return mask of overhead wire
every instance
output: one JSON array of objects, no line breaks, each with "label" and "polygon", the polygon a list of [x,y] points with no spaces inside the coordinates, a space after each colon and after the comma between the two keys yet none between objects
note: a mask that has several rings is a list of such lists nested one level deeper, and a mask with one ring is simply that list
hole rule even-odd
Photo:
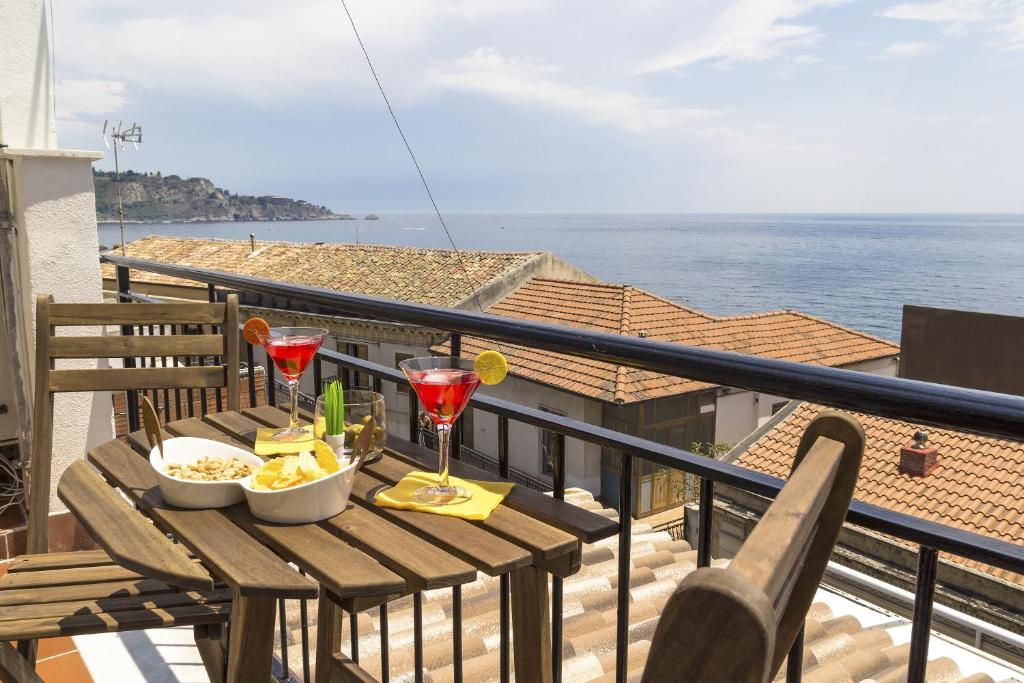
[{"label": "overhead wire", "polygon": [[[470,272],[439,208],[420,165],[400,124],[371,59],[367,49],[345,0],[340,0],[372,76],[382,97],[393,122],[421,181],[430,202],[448,241],[456,256],[460,268],[466,277],[478,290],[482,285]],[[528,405],[521,387],[515,385],[521,401],[524,405]],[[480,301],[474,295],[473,299],[479,312],[484,312]],[[494,340],[499,350],[503,351],[501,343]]]}]

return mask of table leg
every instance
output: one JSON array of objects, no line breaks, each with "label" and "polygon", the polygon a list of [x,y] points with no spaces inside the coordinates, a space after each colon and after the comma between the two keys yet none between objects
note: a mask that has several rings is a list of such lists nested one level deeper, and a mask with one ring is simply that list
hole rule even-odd
[{"label": "table leg", "polygon": [[234,594],[229,629],[229,638],[227,672],[227,683],[248,683],[271,680],[276,600],[273,596],[263,597],[246,597]]},{"label": "table leg", "polygon": [[330,683],[332,666],[331,660],[333,655],[340,650],[342,631],[342,610],[329,596],[328,591],[321,586],[318,603],[316,652],[315,661],[315,683]]},{"label": "table leg", "polygon": [[511,572],[511,607],[515,677],[517,683],[552,683],[552,660],[549,597],[547,574],[544,570],[530,566]]}]

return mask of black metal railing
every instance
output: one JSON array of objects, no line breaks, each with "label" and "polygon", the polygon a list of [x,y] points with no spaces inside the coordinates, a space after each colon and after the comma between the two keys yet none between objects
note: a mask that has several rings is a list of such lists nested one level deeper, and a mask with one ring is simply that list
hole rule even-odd
[{"label": "black metal railing", "polygon": [[[449,332],[451,352],[458,354],[462,334],[624,365],[630,367],[918,423],[1019,440],[1024,439],[1024,398],[642,339],[296,285],[235,274],[109,255],[102,260],[117,266],[119,291],[123,300],[131,300],[128,267],[207,284],[214,298],[218,289],[255,293],[308,304],[339,316],[411,324]],[[706,567],[711,561],[711,518],[716,484],[726,485],[773,499],[784,484],[783,480],[658,443],[478,393],[469,405],[498,416],[498,471],[503,477],[509,474],[509,420],[606,447],[619,454],[619,534],[616,651],[616,680],[626,680],[633,462],[636,457],[700,477],[698,564]],[[1024,574],[1024,546],[855,501],[848,512],[847,522],[919,545],[919,560],[908,680],[924,681],[938,551]],[[406,385],[408,380],[398,370],[322,348],[315,357],[314,374],[319,379],[324,362],[366,373],[379,389],[383,381]],[[506,574],[500,584],[501,680],[509,680],[509,582]],[[561,581],[553,581],[553,680],[561,678]],[[453,653],[457,680],[461,679],[459,591],[453,589]],[[413,391],[409,391],[409,439],[418,442],[417,402]],[[564,496],[564,455],[558,454],[552,494]],[[796,639],[786,680],[799,680],[801,639]],[[358,661],[358,624],[352,614],[352,659]],[[273,386],[273,363],[267,363],[267,387]],[[255,365],[251,346],[246,351],[249,369]],[[274,391],[267,391],[268,400],[273,403]]]}]

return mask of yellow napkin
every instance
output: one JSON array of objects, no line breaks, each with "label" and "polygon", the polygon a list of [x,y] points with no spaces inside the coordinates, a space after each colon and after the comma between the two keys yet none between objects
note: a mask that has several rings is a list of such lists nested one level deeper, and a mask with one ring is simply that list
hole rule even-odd
[{"label": "yellow napkin", "polygon": [[255,454],[261,456],[268,456],[294,454],[313,450],[313,428],[310,424],[303,427],[307,432],[309,437],[286,441],[278,441],[273,438],[275,428],[264,427],[258,428],[254,450]]},{"label": "yellow napkin", "polygon": [[450,485],[463,487],[472,494],[470,499],[462,502],[442,506],[424,504],[416,499],[415,491],[422,486],[436,485],[438,480],[437,473],[414,471],[404,476],[397,484],[376,493],[375,502],[378,506],[418,511],[470,520],[485,520],[516,484],[485,481],[464,480],[453,476],[449,477]]}]

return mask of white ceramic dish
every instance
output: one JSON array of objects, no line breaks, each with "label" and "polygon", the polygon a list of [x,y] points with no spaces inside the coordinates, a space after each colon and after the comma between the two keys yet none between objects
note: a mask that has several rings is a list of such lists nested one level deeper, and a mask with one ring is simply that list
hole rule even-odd
[{"label": "white ceramic dish", "polygon": [[269,491],[255,490],[251,488],[251,481],[254,475],[239,480],[252,514],[261,520],[279,523],[310,523],[331,517],[340,513],[346,508],[353,486],[355,474],[355,463],[347,464],[342,459],[340,470],[317,480],[285,489]]},{"label": "white ceramic dish", "polygon": [[190,437],[180,437],[164,440],[164,458],[156,447],[150,452],[150,462],[156,472],[161,493],[167,502],[178,507],[191,508],[214,508],[225,507],[242,501],[245,497],[241,484],[244,478],[230,481],[194,481],[178,479],[168,475],[163,471],[168,464],[186,464],[194,462],[203,456],[229,459],[234,456],[257,469],[264,463],[260,457],[239,448],[216,441]]}]

